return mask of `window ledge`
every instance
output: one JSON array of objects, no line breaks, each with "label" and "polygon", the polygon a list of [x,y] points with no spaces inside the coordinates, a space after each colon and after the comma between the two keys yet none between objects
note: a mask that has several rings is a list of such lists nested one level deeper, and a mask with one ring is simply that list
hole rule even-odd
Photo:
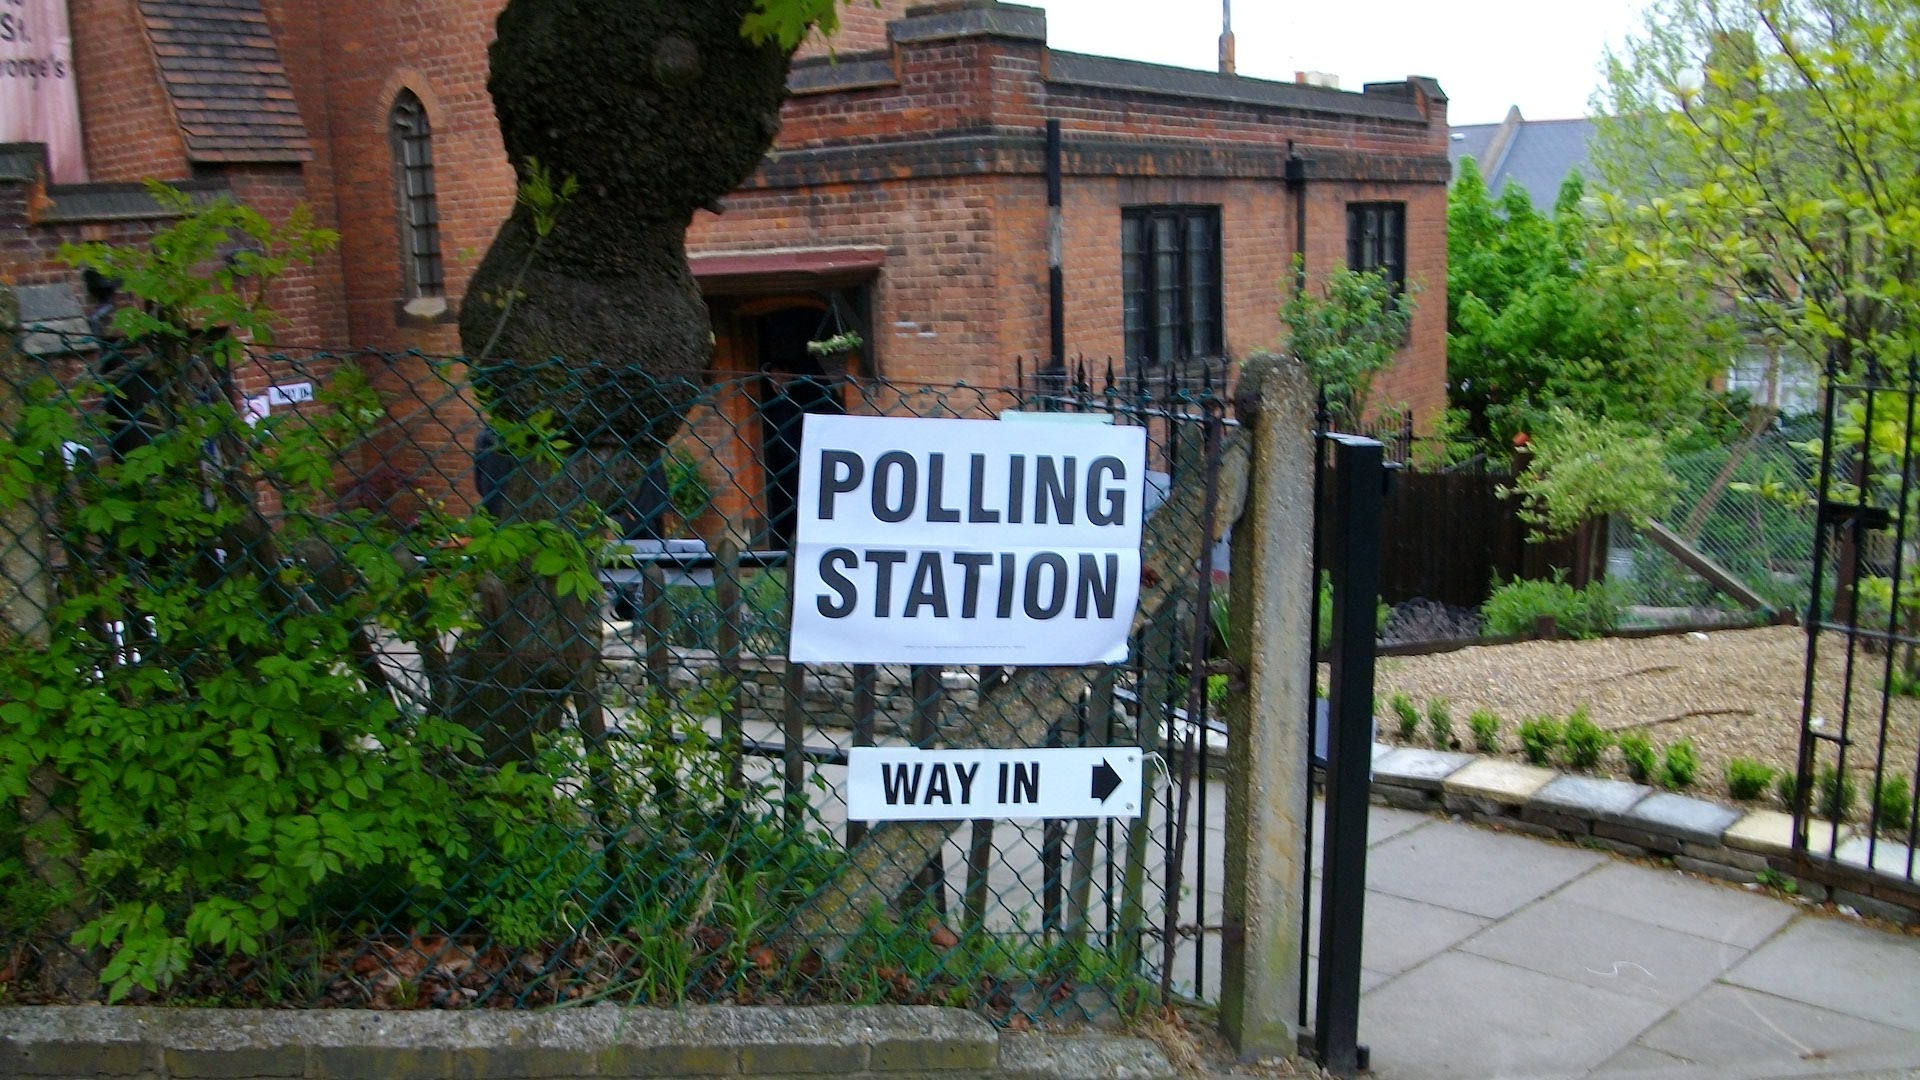
[{"label": "window ledge", "polygon": [[456,307],[444,297],[428,296],[395,302],[395,317],[397,326],[408,327],[423,327],[447,324],[458,321]]}]

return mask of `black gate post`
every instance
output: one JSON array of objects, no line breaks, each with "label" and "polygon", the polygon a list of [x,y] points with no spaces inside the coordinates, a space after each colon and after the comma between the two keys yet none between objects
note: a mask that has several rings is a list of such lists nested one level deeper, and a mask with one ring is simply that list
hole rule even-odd
[{"label": "black gate post", "polygon": [[1326,754],[1326,807],[1315,1033],[1316,1055],[1322,1066],[1338,1076],[1351,1077],[1364,1066],[1365,1050],[1357,1041],[1373,722],[1372,712],[1382,515],[1386,477],[1382,444],[1376,440],[1330,435],[1333,490],[1329,560],[1334,602],[1331,627],[1329,744]]}]

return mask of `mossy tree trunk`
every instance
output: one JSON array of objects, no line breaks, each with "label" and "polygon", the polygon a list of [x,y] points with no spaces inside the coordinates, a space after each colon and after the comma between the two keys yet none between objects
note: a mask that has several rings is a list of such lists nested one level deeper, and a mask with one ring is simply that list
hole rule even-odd
[{"label": "mossy tree trunk", "polygon": [[[549,410],[572,450],[562,469],[521,461],[507,483],[508,518],[571,521],[582,504],[611,505],[679,429],[711,362],[712,338],[707,308],[685,260],[684,235],[696,209],[712,206],[748,178],[772,144],[786,92],[789,52],[776,44],[752,44],[740,32],[754,0],[509,0],[498,20],[488,83],[508,154],[524,178],[535,161],[557,179],[573,177],[579,188],[545,237],[539,236],[532,207],[516,205],[468,286],[461,313],[461,340],[495,412],[517,422]],[[491,623],[468,642],[454,662],[455,685],[466,687],[456,714],[479,732],[493,757],[525,756],[536,734],[558,728],[569,699],[588,738],[596,736],[593,680],[600,649],[600,619],[593,605],[559,597],[532,572],[489,589]]]}]

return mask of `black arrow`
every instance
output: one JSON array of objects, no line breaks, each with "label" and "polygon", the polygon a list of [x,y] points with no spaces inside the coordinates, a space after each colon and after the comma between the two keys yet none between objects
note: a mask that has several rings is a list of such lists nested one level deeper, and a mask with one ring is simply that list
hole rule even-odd
[{"label": "black arrow", "polygon": [[1122,783],[1121,775],[1104,759],[1093,768],[1091,793],[1093,798],[1104,802]]}]

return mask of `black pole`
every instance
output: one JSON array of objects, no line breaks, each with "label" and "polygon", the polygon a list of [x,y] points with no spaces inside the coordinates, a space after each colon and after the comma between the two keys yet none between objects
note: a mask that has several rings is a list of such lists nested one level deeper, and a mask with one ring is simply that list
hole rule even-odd
[{"label": "black pole", "polygon": [[1046,126],[1046,167],[1049,232],[1048,240],[1050,351],[1051,364],[1057,370],[1064,368],[1066,350],[1064,313],[1063,158],[1061,126],[1059,120],[1048,120]]},{"label": "black pole", "polygon": [[1327,747],[1325,853],[1322,881],[1317,1010],[1315,1038],[1320,1064],[1338,1077],[1353,1077],[1364,1064],[1365,1050],[1357,1042],[1371,761],[1376,619],[1385,475],[1383,445],[1375,440],[1335,435],[1327,437],[1333,458],[1333,527],[1329,556],[1334,598],[1330,666],[1330,739]]},{"label": "black pole", "polygon": [[1288,157],[1285,164],[1285,182],[1295,202],[1295,226],[1294,249],[1296,271],[1295,276],[1295,291],[1303,290],[1306,286],[1305,255],[1307,242],[1306,171],[1305,160],[1295,155],[1293,145],[1289,140],[1288,147]]}]

